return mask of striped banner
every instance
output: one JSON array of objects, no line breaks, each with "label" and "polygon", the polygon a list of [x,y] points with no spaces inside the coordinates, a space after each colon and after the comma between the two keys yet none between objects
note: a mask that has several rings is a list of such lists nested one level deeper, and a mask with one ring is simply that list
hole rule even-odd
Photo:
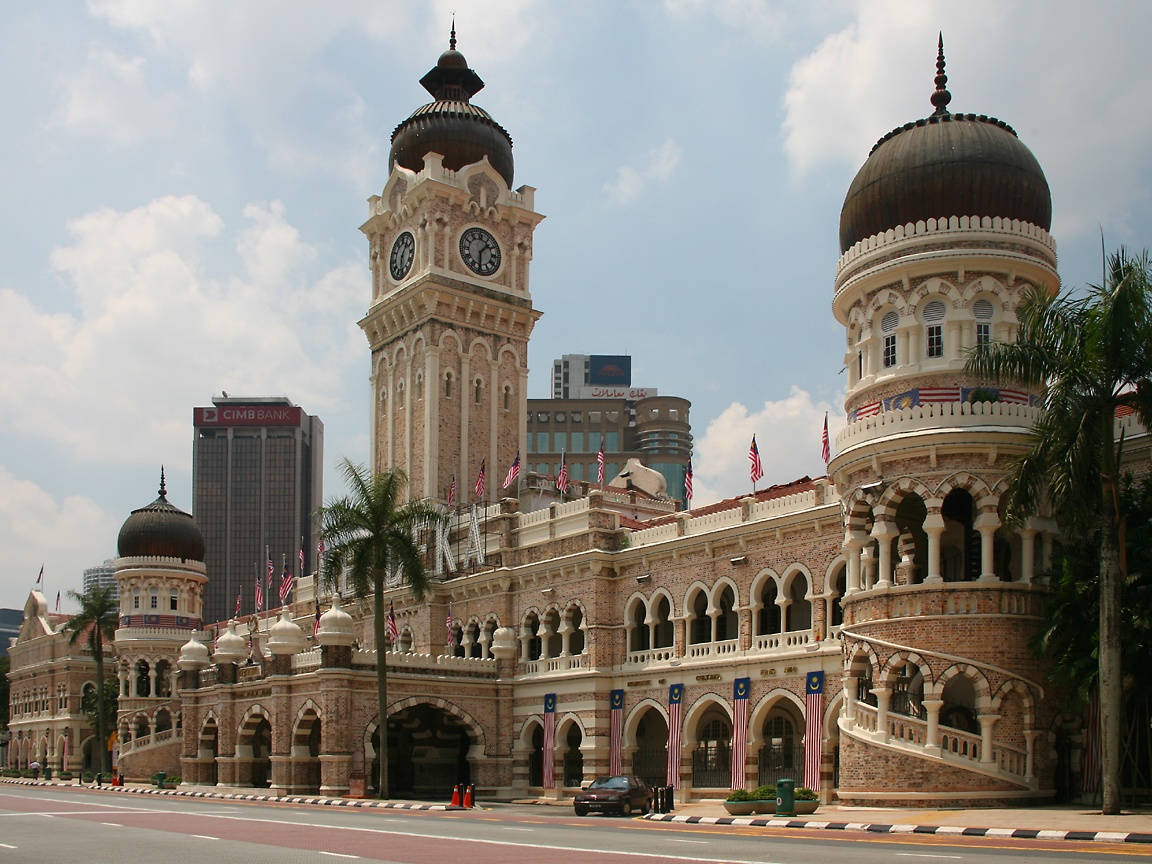
[{"label": "striped banner", "polygon": [[820,786],[821,747],[822,743],[822,717],[824,672],[808,672],[806,677],[804,755],[804,786],[818,791]]},{"label": "striped banner", "polygon": [[555,787],[554,769],[556,694],[545,694],[544,703],[544,730],[542,759],[543,765],[543,773],[542,786],[546,789],[551,789]]},{"label": "striped banner", "polygon": [[622,775],[622,729],[624,690],[618,689],[610,691],[610,738],[609,775]]},{"label": "striped banner", "polygon": [[672,684],[669,689],[668,734],[666,784],[675,789],[680,789],[681,714],[681,707],[684,684]]},{"label": "striped banner", "polygon": [[1099,791],[1102,771],[1101,756],[1101,726],[1099,693],[1098,686],[1093,686],[1087,708],[1087,725],[1085,730],[1081,764],[1082,782],[1082,792],[1094,794]]},{"label": "striped banner", "polygon": [[730,789],[745,789],[746,762],[749,703],[750,677],[735,679],[733,689],[733,727],[731,752]]}]

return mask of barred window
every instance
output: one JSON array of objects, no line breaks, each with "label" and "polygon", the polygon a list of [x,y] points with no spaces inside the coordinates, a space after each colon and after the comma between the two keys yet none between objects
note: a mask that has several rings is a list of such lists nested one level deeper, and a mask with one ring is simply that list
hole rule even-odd
[{"label": "barred window", "polygon": [[937,300],[929,303],[925,306],[923,316],[926,326],[926,335],[927,339],[926,354],[928,358],[939,358],[944,356],[943,329],[942,321],[945,319],[946,307],[944,303]]},{"label": "barred window", "polygon": [[881,329],[884,334],[883,341],[882,366],[886,368],[897,366],[897,344],[895,331],[899,320],[899,314],[894,311],[889,311],[882,317]]}]

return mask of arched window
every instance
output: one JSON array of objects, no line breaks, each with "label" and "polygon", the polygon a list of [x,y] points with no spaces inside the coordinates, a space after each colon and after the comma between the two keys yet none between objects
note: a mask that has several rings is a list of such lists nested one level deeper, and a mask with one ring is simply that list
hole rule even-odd
[{"label": "arched window", "polygon": [[982,298],[975,301],[973,305],[973,314],[976,320],[976,345],[987,344],[991,342],[991,329],[994,312],[993,304],[989,300]]},{"label": "arched window", "polygon": [[946,306],[941,300],[935,300],[925,305],[923,313],[926,336],[926,357],[931,358],[940,358],[944,357],[943,323],[946,313]]},{"label": "arched window", "polygon": [[797,574],[792,580],[788,590],[789,602],[787,609],[787,631],[796,631],[812,629],[811,603],[806,598],[808,588],[807,579],[801,574]]},{"label": "arched window", "polygon": [[453,376],[451,372],[446,372],[444,380],[444,399],[451,399],[453,392]]},{"label": "arched window", "polygon": [[882,317],[881,328],[883,336],[882,359],[882,367],[889,368],[896,366],[898,361],[897,354],[897,347],[896,330],[899,320],[899,314],[895,311],[889,311]]},{"label": "arched window", "polygon": [[761,590],[760,600],[761,606],[758,612],[757,635],[770,635],[782,632],[781,621],[781,609],[777,603],[778,589],[776,581],[772,578],[767,578]]},{"label": "arched window", "polygon": [[643,602],[637,601],[633,607],[630,623],[629,650],[634,652],[648,650],[650,643],[649,626],[645,623],[646,617],[646,608]]},{"label": "arched window", "polygon": [[481,379],[477,378],[474,383],[474,403],[478,405],[482,403],[482,383]]},{"label": "arched window", "polygon": [[503,410],[510,411],[512,407],[512,394],[510,385],[505,385],[503,389]]},{"label": "arched window", "polygon": [[692,610],[690,624],[690,644],[703,644],[711,641],[711,620],[707,613],[708,601],[704,592],[700,589],[693,598],[691,606]]},{"label": "arched window", "polygon": [[396,393],[397,409],[403,409],[405,406],[405,389],[403,380],[396,383]]},{"label": "arched window", "polygon": [[417,401],[422,401],[424,397],[424,383],[422,374],[417,374],[415,381],[415,397]]}]

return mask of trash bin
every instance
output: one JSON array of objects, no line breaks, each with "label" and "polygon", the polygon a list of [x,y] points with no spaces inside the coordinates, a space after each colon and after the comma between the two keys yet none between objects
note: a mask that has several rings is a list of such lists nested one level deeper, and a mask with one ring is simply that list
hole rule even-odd
[{"label": "trash bin", "polygon": [[155,777],[156,787],[161,789],[165,788],[166,772],[162,771],[157,771]]},{"label": "trash bin", "polygon": [[777,793],[776,806],[776,815],[791,816],[795,816],[795,783],[793,779],[783,778],[777,781],[776,786]]},{"label": "trash bin", "polygon": [[52,770],[50,766],[44,766],[44,778],[46,781],[52,779]]}]

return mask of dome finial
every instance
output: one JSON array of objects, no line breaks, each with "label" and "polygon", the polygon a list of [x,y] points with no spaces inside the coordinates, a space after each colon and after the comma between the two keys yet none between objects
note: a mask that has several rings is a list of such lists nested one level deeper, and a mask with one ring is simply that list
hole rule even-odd
[{"label": "dome finial", "polygon": [[161,469],[161,473],[159,493],[160,498],[166,498],[166,487],[164,466],[162,464]]},{"label": "dome finial", "polygon": [[456,37],[454,13],[452,17],[452,22],[450,34],[450,50],[456,50]]},{"label": "dome finial", "polygon": [[935,108],[934,114],[938,115],[947,113],[947,106],[951,100],[951,94],[946,88],[948,78],[945,72],[945,61],[942,32],[939,33],[938,54],[936,64],[937,73],[934,80],[935,88],[931,98],[931,102]]}]

